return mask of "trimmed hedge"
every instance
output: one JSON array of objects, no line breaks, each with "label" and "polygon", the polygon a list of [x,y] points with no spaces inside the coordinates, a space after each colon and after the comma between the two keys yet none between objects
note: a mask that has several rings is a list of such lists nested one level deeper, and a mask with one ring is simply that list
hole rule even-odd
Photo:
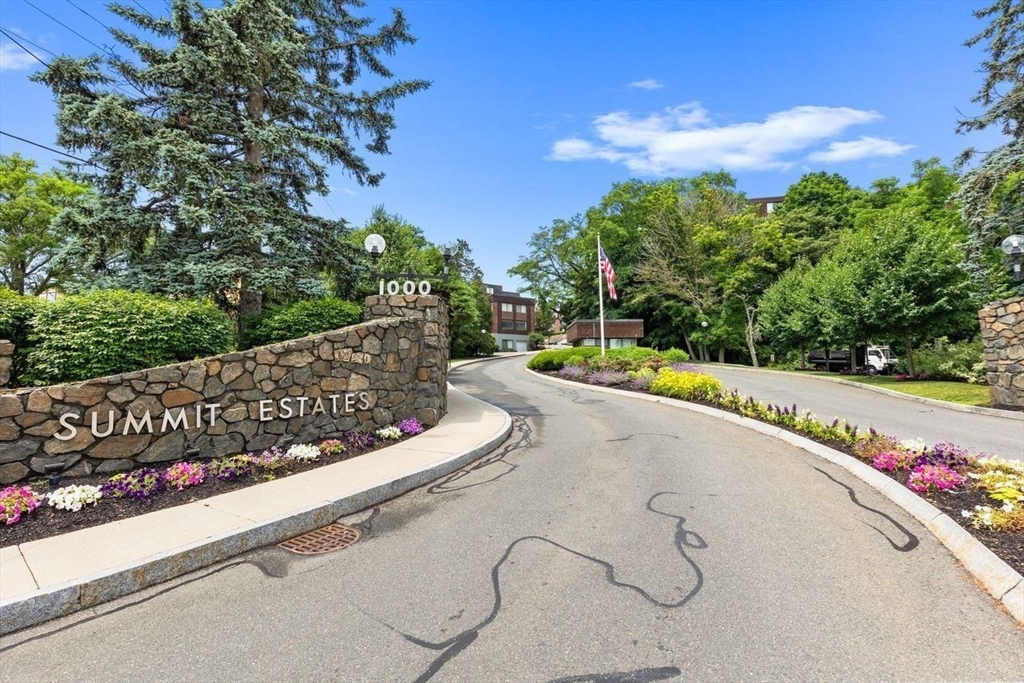
[{"label": "trimmed hedge", "polygon": [[229,350],[232,337],[232,326],[229,318],[209,302],[192,300],[170,300],[164,297],[122,290],[97,290],[82,295],[64,296],[39,308],[30,337],[26,379],[36,384],[66,383],[159,366],[223,353]]},{"label": "trimmed hedge", "polygon": [[661,355],[668,364],[689,362],[690,358],[689,354],[684,350],[673,348],[671,348],[661,352]]},{"label": "trimmed hedge", "polygon": [[530,359],[527,364],[528,368],[539,371],[556,371],[562,368],[571,357],[585,358],[600,355],[600,347],[577,347],[579,348],[555,349],[545,350]]},{"label": "trimmed hedge", "polygon": [[271,308],[253,321],[248,321],[242,336],[242,348],[251,348],[303,337],[349,326],[362,321],[363,309],[360,305],[333,297],[322,297]]},{"label": "trimmed hedge", "polygon": [[567,365],[577,364],[584,361],[593,369],[605,369],[623,372],[636,371],[646,367],[655,370],[667,364],[689,361],[689,356],[684,350],[672,349],[660,353],[654,349],[643,347],[625,347],[608,349],[602,358],[599,347],[574,347],[576,348],[546,350],[531,359],[528,363],[528,368],[539,371],[556,371]]}]

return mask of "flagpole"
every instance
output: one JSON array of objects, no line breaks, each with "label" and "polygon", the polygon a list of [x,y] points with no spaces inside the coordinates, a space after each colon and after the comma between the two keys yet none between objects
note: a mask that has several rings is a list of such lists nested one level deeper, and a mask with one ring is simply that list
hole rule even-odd
[{"label": "flagpole", "polygon": [[599,291],[599,314],[600,318],[601,344],[601,356],[605,355],[605,333],[603,309],[603,289],[601,263],[600,254],[601,254],[600,235],[598,234],[597,242],[598,250],[597,254]]}]

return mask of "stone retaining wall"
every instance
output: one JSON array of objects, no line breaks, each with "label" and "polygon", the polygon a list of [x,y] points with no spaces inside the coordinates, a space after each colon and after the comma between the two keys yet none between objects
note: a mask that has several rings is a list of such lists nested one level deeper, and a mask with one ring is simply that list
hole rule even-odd
[{"label": "stone retaining wall", "polygon": [[992,303],[979,311],[979,315],[986,365],[986,375],[989,386],[991,404],[998,406],[1024,408],[1024,297],[1015,297]]},{"label": "stone retaining wall", "polygon": [[448,305],[436,296],[374,296],[367,299],[366,322],[348,328],[242,352],[65,385],[8,390],[0,394],[0,484],[11,483],[45,471],[47,465],[60,464],[67,476],[120,471],[142,464],[211,457],[325,439],[355,429],[372,430],[412,416],[432,426],[445,414],[448,361]]}]

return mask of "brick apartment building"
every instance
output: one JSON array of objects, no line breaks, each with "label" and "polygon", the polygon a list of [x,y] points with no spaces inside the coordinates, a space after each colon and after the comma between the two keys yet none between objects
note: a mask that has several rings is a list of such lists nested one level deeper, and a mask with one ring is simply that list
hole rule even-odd
[{"label": "brick apartment building", "polygon": [[535,301],[516,292],[505,292],[500,285],[485,284],[487,294],[490,300],[492,313],[491,330],[499,349],[503,351],[528,351],[528,335],[535,329]]}]

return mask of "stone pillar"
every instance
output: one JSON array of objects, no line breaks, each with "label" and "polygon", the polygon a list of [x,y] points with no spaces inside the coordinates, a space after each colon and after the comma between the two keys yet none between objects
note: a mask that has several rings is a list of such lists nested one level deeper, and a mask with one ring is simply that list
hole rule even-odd
[{"label": "stone pillar", "polygon": [[7,340],[0,339],[0,388],[6,387],[10,383],[11,379],[14,352],[15,348],[14,344]]},{"label": "stone pillar", "polygon": [[991,303],[979,311],[979,316],[986,368],[986,375],[992,405],[1017,408],[1024,407],[1024,297],[1015,297]]},{"label": "stone pillar", "polygon": [[415,416],[422,424],[434,426],[447,413],[447,377],[450,357],[449,306],[443,298],[435,295],[371,295],[366,298],[364,317],[367,321],[381,318],[398,317],[423,321],[422,338],[417,342],[412,342],[417,360],[415,381]]}]

